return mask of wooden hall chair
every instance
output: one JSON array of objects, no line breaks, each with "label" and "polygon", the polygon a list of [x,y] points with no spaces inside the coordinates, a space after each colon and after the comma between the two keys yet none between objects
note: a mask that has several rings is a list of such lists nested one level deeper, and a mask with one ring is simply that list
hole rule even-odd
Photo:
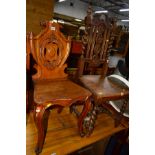
[{"label": "wooden hall chair", "polygon": [[33,95],[34,117],[35,122],[38,132],[38,139],[35,151],[37,155],[42,151],[42,150],[46,135],[48,121],[48,117],[51,109],[58,108],[58,112],[62,111],[63,107],[70,107],[75,104],[79,102],[83,104],[83,109],[78,118],[78,125],[79,131],[82,136],[86,134],[85,128],[83,123],[85,118],[90,110],[91,106],[90,98],[91,94],[88,90],[72,82],[67,78],[67,74],[64,73],[64,69],[66,68],[66,64],[64,64],[69,54],[70,46],[70,40],[65,38],[61,32],[60,33],[60,28],[59,24],[51,22],[45,22],[45,27],[40,34],[34,37],[32,33],[29,34],[29,41],[27,41],[28,46],[33,57],[36,63],[34,66],[37,72],[32,76],[34,90]]},{"label": "wooden hall chair", "polygon": [[[128,86],[119,79],[114,77],[107,76],[108,64],[109,60],[108,59],[108,54],[112,45],[114,37],[113,38],[114,26],[115,26],[112,20],[110,20],[107,16],[101,15],[105,17],[104,18],[100,16],[93,16],[91,7],[89,7],[87,14],[88,12],[88,14],[85,19],[85,34],[83,37],[83,53],[79,61],[78,72],[78,82],[83,86],[92,92],[92,94],[94,105],[92,116],[93,118],[97,118],[95,116],[98,112],[103,111],[107,112],[110,115],[114,117],[115,121],[115,126],[119,125],[123,116],[122,114],[123,114],[125,110],[128,103],[128,99],[129,91]],[[114,106],[114,104],[110,104],[109,101],[119,100],[122,99],[123,105],[122,104],[121,109],[118,113]],[[101,67],[101,71],[99,75],[97,75],[97,71],[96,70]],[[124,102],[123,100],[124,98],[125,100]]]}]

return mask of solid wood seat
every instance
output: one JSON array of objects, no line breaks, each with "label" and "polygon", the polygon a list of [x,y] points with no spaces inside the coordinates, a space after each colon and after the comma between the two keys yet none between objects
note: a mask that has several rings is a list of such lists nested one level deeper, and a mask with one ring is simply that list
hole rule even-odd
[{"label": "solid wood seat", "polygon": [[33,33],[30,33],[27,37],[27,50],[30,50],[30,52],[26,52],[32,54],[35,63],[33,67],[36,69],[36,74],[32,75],[33,87],[33,96],[32,94],[33,102],[32,100],[34,111],[33,109],[35,123],[38,131],[38,139],[35,151],[37,155],[42,152],[43,145],[45,140],[48,122],[49,115],[53,108],[58,108],[58,114],[62,111],[65,106],[70,107],[71,113],[74,105],[81,104],[83,105],[83,110],[76,115],[78,119],[77,123],[80,135],[83,136],[89,134],[89,131],[85,125],[86,120],[85,119],[91,109],[92,105],[90,100],[91,92],[84,88],[72,82],[68,79],[67,75],[64,71],[67,66],[65,62],[69,54],[70,48],[70,39],[65,37],[60,30],[60,25],[51,21],[43,23],[44,28],[38,36],[33,36]]},{"label": "solid wood seat", "polygon": [[[115,120],[115,126],[118,126],[123,117],[125,117],[125,119],[128,123],[129,117],[129,103],[128,105],[129,89],[128,84],[125,84],[127,83],[123,81],[126,79],[121,78],[117,75],[113,75],[102,78],[102,75],[84,75],[79,78],[81,84],[86,88],[92,92],[92,96],[95,104],[94,109],[96,112],[92,112],[92,117],[95,117],[94,114],[96,115],[96,114],[98,110],[98,113],[102,112],[102,111],[107,113],[111,115]],[[107,110],[109,111],[104,111]]]},{"label": "solid wood seat", "polygon": [[80,80],[84,86],[90,90],[93,94],[96,100],[97,99],[104,99],[101,101],[105,100],[105,101],[110,98],[110,100],[116,100],[126,97],[124,96],[128,96],[128,87],[120,83],[121,84],[119,84],[114,81],[110,80],[110,78],[106,77],[102,79],[102,76],[100,75],[82,75],[84,76],[80,77]]},{"label": "solid wood seat", "polygon": [[[122,117],[127,105],[129,96],[129,89],[127,85],[120,80],[116,78],[107,75],[109,60],[109,54],[111,50],[115,35],[116,22],[115,20],[110,18],[106,15],[104,14],[100,15],[94,14],[93,16],[93,11],[91,6],[90,5],[87,12],[87,16],[85,18],[85,33],[83,37],[82,36],[83,44],[83,49],[82,54],[79,60],[78,67],[78,82],[86,88],[92,92],[92,98],[94,105],[94,107],[92,111],[92,116],[90,117],[96,118],[96,116],[95,115],[103,111],[107,113],[112,116],[115,120],[115,126],[119,125],[121,123]],[[121,99],[123,103],[121,107],[119,113],[115,108],[115,106],[111,106],[114,104],[108,104],[115,100],[119,100]],[[101,69],[100,73],[96,73],[98,69]],[[96,74],[100,74],[101,75],[96,75]]]},{"label": "solid wood seat", "polygon": [[[126,85],[120,80],[116,80],[108,76],[102,79],[102,75],[84,75],[79,78],[81,85],[82,85],[86,88],[92,92],[92,95],[94,103],[94,109],[92,112],[92,116],[89,116],[95,118],[97,117],[95,115],[98,113],[105,112],[114,118],[115,122],[115,126],[118,126],[121,122],[122,118],[125,117],[124,120],[127,122],[124,124],[128,124],[129,118],[129,105],[128,101],[129,95],[129,89],[128,85]],[[94,125],[95,124],[91,125],[94,126]]]},{"label": "solid wood seat", "polygon": [[65,80],[46,80],[36,81],[34,84],[34,101],[39,104],[45,103],[48,102],[54,102],[52,103],[53,105],[55,104],[63,106],[70,106],[71,104],[80,100],[85,100],[86,95],[87,96],[90,96],[91,94],[89,91],[78,85],[67,79],[63,79]]}]

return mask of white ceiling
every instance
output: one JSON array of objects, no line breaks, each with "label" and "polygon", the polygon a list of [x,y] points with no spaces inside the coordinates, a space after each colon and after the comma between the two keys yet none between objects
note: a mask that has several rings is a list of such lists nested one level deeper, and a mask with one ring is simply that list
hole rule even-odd
[{"label": "white ceiling", "polygon": [[67,0],[62,2],[58,2],[58,0],[55,3],[54,9],[54,13],[65,15],[67,16],[76,18],[84,20],[83,19],[85,18],[87,11],[87,9],[90,4],[90,2],[92,6],[94,11],[103,10],[108,10],[108,16],[112,17],[116,17],[119,25],[124,25],[128,26],[129,23],[127,22],[121,22],[122,19],[129,19],[129,12],[120,12],[119,9],[125,8],[129,8],[128,1],[129,0]]}]

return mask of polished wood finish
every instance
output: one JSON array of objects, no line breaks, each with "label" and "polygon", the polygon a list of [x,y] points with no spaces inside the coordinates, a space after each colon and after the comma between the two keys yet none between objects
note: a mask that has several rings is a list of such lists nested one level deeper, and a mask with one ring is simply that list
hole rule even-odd
[{"label": "polished wood finish", "polygon": [[47,22],[45,28],[40,34],[34,37],[32,33],[30,33],[30,40],[31,50],[33,57],[37,64],[34,67],[36,68],[37,72],[33,77],[34,80],[41,80],[66,78],[67,76],[68,75],[64,73],[64,69],[68,66],[65,64],[64,64],[69,54],[70,46],[70,40],[65,38],[60,31],[60,27],[58,24],[51,22]]},{"label": "polished wood finish", "polygon": [[[69,154],[84,147],[103,139],[104,139],[116,133],[125,129],[126,129],[126,127],[122,125],[118,126],[119,127],[114,127],[114,120],[110,117],[107,115],[103,113],[99,115],[97,120],[96,121],[95,129],[93,133],[92,133],[90,137],[86,137],[81,138],[79,135],[77,125],[77,121],[75,116],[74,115],[70,115],[69,109],[68,108],[64,108],[64,110],[58,116],[56,109],[52,110],[50,116],[49,114],[48,128],[43,151],[42,151],[41,155],[51,155],[52,153],[56,153],[56,155],[60,155]],[[33,118],[33,113],[30,113],[26,129],[26,155],[35,155],[34,151],[35,143],[37,139],[37,130],[36,130]]]},{"label": "polished wood finish", "polygon": [[[91,94],[90,92],[78,85],[74,83],[67,79],[64,79],[64,80],[40,81],[38,81],[34,82],[34,101],[39,104],[41,103],[52,102],[49,104],[55,104],[65,106],[69,106],[73,103],[80,99],[83,100],[85,99],[85,96],[90,96]],[[63,101],[63,105],[62,103]]]},{"label": "polished wood finish", "polygon": [[[115,82],[107,77],[108,65],[109,60],[108,59],[108,54],[112,45],[114,38],[114,31],[116,27],[115,22],[114,20],[110,19],[106,16],[105,15],[105,19],[101,19],[101,17],[94,17],[92,14],[92,9],[90,6],[88,9],[87,15],[85,19],[85,23],[86,29],[85,34],[83,37],[83,46],[84,44],[83,50],[84,48],[83,53],[79,61],[78,73],[79,79],[79,83],[92,92],[93,96],[93,101],[95,105],[91,116],[90,114],[90,118],[95,118],[99,108],[104,108],[108,110],[110,115],[114,117],[116,126],[120,124],[122,118],[120,116],[124,111],[126,104],[126,100],[124,103],[125,107],[124,105],[120,113],[116,113],[114,108],[110,105],[108,103],[109,101],[114,100],[123,99],[128,100],[129,93],[129,89],[123,85],[119,82]],[[101,75],[95,75],[96,73],[96,69],[100,67],[101,67],[102,64],[102,68]],[[92,119],[95,120],[91,123],[94,123],[96,119]],[[103,105],[99,107],[98,108],[99,105]]]},{"label": "polished wood finish", "polygon": [[[82,85],[88,89],[92,92],[92,96],[95,104],[94,109],[94,111],[92,111],[92,116],[90,117],[96,118],[96,114],[100,113],[100,111],[106,112],[108,114],[114,118],[115,122],[115,126],[118,126],[121,122],[123,116],[124,118],[123,113],[124,113],[126,108],[127,108],[129,95],[129,88],[126,86],[120,83],[118,83],[115,81],[110,80],[108,77],[102,78],[102,75],[84,75],[78,79],[80,79],[81,86]],[[122,99],[123,104],[120,110],[120,112],[117,112],[115,108],[111,106],[108,102],[109,101],[121,100]],[[128,122],[129,119],[126,116],[125,120]],[[95,120],[95,118],[93,121],[94,124]],[[105,109],[107,110],[109,111],[105,111]],[[94,126],[93,124],[92,126]]]},{"label": "polished wood finish", "polygon": [[80,80],[84,85],[84,86],[90,89],[93,94],[94,99],[96,100],[100,100],[102,97],[102,101],[105,101],[109,99],[110,97],[110,100],[116,100],[121,99],[125,97],[128,97],[128,87],[120,84],[119,85],[116,83],[109,80],[108,77],[102,78],[102,76],[100,75],[85,75],[81,77],[80,76]]},{"label": "polished wood finish", "polygon": [[78,116],[78,127],[80,135],[83,136],[89,134],[89,130],[85,127],[84,123],[88,113],[92,107],[90,99],[91,93],[86,89],[68,80],[67,75],[64,71],[67,66],[65,62],[68,56],[70,48],[70,38],[66,39],[60,31],[60,25],[56,23],[50,22],[46,22],[42,23],[43,28],[44,28],[40,34],[34,37],[32,33],[29,33],[29,40],[30,50],[33,57],[36,63],[34,66],[37,72],[32,76],[34,90],[33,94],[34,118],[35,122],[38,132],[38,138],[36,148],[36,153],[37,155],[42,152],[43,147],[46,135],[50,110],[57,108],[59,114],[63,109],[63,107],[72,107],[74,103],[77,105],[79,103],[83,105],[83,108]]}]

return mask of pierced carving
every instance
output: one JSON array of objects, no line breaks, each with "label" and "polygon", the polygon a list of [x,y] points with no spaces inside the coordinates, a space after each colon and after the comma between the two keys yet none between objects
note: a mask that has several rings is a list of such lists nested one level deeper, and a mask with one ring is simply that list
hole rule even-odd
[{"label": "pierced carving", "polygon": [[30,41],[31,51],[34,58],[37,64],[34,67],[36,68],[37,72],[33,77],[33,79],[47,79],[64,78],[68,75],[64,73],[64,69],[66,68],[66,64],[64,64],[69,54],[70,44],[70,38],[66,39],[60,31],[60,27],[59,24],[51,22],[45,22],[44,25],[45,29],[38,35],[34,37],[32,33],[30,35]]},{"label": "pierced carving", "polygon": [[105,67],[105,71],[107,70],[108,62],[108,55],[114,39],[113,33],[115,26],[115,21],[112,19],[108,18],[108,16],[106,15],[93,15],[92,12],[93,12],[91,7],[90,5],[87,12],[87,16],[85,18],[85,33],[83,37],[82,36],[83,47],[82,56],[81,58],[89,59],[85,65],[84,70],[89,69],[87,68],[99,67],[102,63]]},{"label": "pierced carving", "polygon": [[52,37],[45,40],[44,40],[40,46],[40,57],[39,55],[40,60],[44,66],[51,70],[59,66],[61,62],[63,57],[62,58],[62,53],[59,51],[63,50],[63,46],[60,44],[59,46],[57,39],[56,41],[55,37],[52,36]]}]

